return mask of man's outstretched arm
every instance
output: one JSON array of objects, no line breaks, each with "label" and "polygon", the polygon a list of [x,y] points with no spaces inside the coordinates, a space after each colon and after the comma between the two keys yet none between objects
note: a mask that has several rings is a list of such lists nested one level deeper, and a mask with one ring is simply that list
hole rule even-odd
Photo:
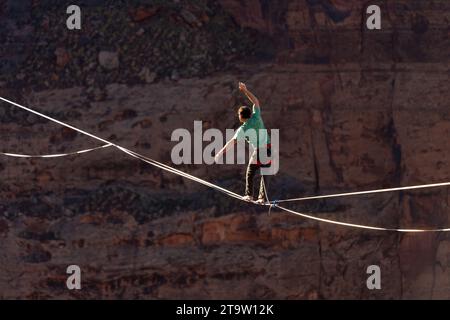
[{"label": "man's outstretched arm", "polygon": [[220,151],[216,154],[215,159],[216,163],[218,163],[221,156],[226,153],[229,148],[233,146],[237,142],[235,138],[231,138]]},{"label": "man's outstretched arm", "polygon": [[258,99],[249,91],[244,83],[240,82],[239,83],[239,88],[247,97],[253,104],[253,107],[256,108],[260,108],[260,104]]}]

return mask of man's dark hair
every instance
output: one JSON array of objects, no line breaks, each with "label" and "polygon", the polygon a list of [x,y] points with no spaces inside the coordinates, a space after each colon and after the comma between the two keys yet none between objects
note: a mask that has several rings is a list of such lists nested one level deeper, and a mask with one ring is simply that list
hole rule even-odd
[{"label": "man's dark hair", "polygon": [[238,111],[240,116],[244,119],[248,119],[250,118],[252,114],[252,110],[247,106],[241,106]]}]

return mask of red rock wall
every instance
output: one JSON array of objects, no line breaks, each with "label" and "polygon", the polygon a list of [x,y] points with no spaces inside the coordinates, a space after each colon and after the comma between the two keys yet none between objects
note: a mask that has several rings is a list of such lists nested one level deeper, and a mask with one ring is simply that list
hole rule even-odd
[{"label": "red rock wall", "polygon": [[[317,223],[273,210],[270,216],[264,210],[228,198],[202,186],[142,164],[113,149],[62,159],[0,159],[0,298],[123,298],[128,299],[187,298],[368,299],[449,298],[448,234],[405,234],[369,231]],[[235,106],[243,100],[236,91],[237,80],[245,81],[261,100],[266,126],[281,129],[281,165],[279,174],[270,180],[271,199],[448,181],[449,176],[448,39],[448,5],[446,1],[383,1],[383,30],[371,33],[361,28],[363,4],[358,1],[247,1],[220,1],[220,6],[237,25],[271,38],[275,54],[270,60],[256,56],[232,62],[232,68],[213,72],[203,78],[160,76],[150,83],[120,84],[112,82],[99,87],[75,86],[37,90],[31,86],[20,87],[17,80],[3,82],[0,94],[158,160],[170,163],[171,133],[175,128],[193,129],[193,120],[203,120],[206,127],[236,128]],[[328,219],[386,227],[424,228],[449,227],[447,187],[304,203],[289,206]],[[2,151],[37,154],[67,152],[98,145],[90,139],[0,103]],[[188,165],[179,168],[242,194],[245,166]],[[83,290],[75,292],[65,289],[66,266],[76,264],[82,268]],[[381,266],[382,290],[369,291],[366,287],[366,267],[372,264]]]}]

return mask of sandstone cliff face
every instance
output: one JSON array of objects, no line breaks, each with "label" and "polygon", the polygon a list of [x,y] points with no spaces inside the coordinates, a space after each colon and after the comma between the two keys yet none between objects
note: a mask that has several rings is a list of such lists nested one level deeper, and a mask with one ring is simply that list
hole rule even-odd
[{"label": "sandstone cliff face", "polygon": [[[23,63],[32,67],[34,58],[49,58],[51,72],[59,78],[40,88],[29,82],[30,74],[18,79],[12,67],[2,77],[0,95],[36,108],[61,120],[170,165],[171,133],[179,127],[193,131],[193,121],[202,119],[205,128],[236,128],[235,105],[244,101],[235,90],[237,80],[246,81],[262,101],[263,114],[267,127],[281,129],[281,165],[279,174],[270,180],[269,193],[272,200],[313,194],[351,191],[448,181],[450,174],[448,67],[448,2],[400,1],[382,3],[383,29],[372,33],[361,27],[365,5],[355,1],[302,0],[277,2],[220,0],[207,3],[236,29],[248,36],[257,35],[255,46],[246,47],[247,58],[224,49],[222,67],[195,78],[195,72],[173,77],[173,65],[153,70],[154,60],[138,60],[136,69],[148,68],[148,77],[128,82],[119,71],[84,72],[70,80],[65,80],[64,70],[82,65],[61,53],[44,56],[29,54]],[[450,274],[449,255],[450,239],[447,234],[402,234],[353,229],[316,223],[273,210],[269,216],[266,210],[233,200],[195,183],[161,171],[111,149],[60,159],[26,159],[0,158],[0,298],[219,298],[327,299],[332,298],[449,298]],[[292,204],[290,208],[335,220],[386,227],[428,228],[449,226],[447,187]],[[97,145],[93,140],[1,103],[0,114],[2,140],[1,151],[34,154],[69,152]],[[245,166],[184,165],[178,168],[242,194]],[[127,10],[137,29],[159,27],[152,19],[152,6]],[[75,292],[65,289],[66,267],[72,263],[81,266],[83,289]],[[373,264],[381,266],[382,290],[369,291],[366,286],[366,268]],[[205,24],[216,15],[197,4],[186,9]],[[184,8],[162,6],[157,12],[176,18]],[[188,36],[202,33],[200,26],[188,19]],[[251,51],[268,43],[272,46],[269,51]],[[58,44],[71,53],[71,41]],[[1,61],[23,59],[10,54]],[[127,62],[121,59],[119,68],[128,68]],[[84,83],[82,78],[95,78],[91,84]],[[199,58],[200,65],[210,58]],[[180,17],[193,17],[185,12]]]}]

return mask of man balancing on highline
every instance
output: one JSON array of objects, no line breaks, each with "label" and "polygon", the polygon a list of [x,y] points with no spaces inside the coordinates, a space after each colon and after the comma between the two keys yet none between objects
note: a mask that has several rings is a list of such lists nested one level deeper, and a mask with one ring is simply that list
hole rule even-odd
[{"label": "man balancing on highline", "polygon": [[246,201],[253,201],[253,182],[256,172],[260,169],[260,181],[259,194],[257,203],[264,204],[266,200],[266,196],[267,178],[265,186],[261,168],[267,168],[271,166],[271,150],[270,139],[261,117],[261,110],[259,100],[249,91],[244,83],[239,82],[239,90],[242,91],[253,104],[253,110],[247,106],[241,106],[238,111],[239,120],[242,124],[238,129],[235,134],[217,154],[215,157],[217,163],[221,156],[238,141],[247,141],[253,149],[246,172],[246,181],[245,194],[243,198]]}]

